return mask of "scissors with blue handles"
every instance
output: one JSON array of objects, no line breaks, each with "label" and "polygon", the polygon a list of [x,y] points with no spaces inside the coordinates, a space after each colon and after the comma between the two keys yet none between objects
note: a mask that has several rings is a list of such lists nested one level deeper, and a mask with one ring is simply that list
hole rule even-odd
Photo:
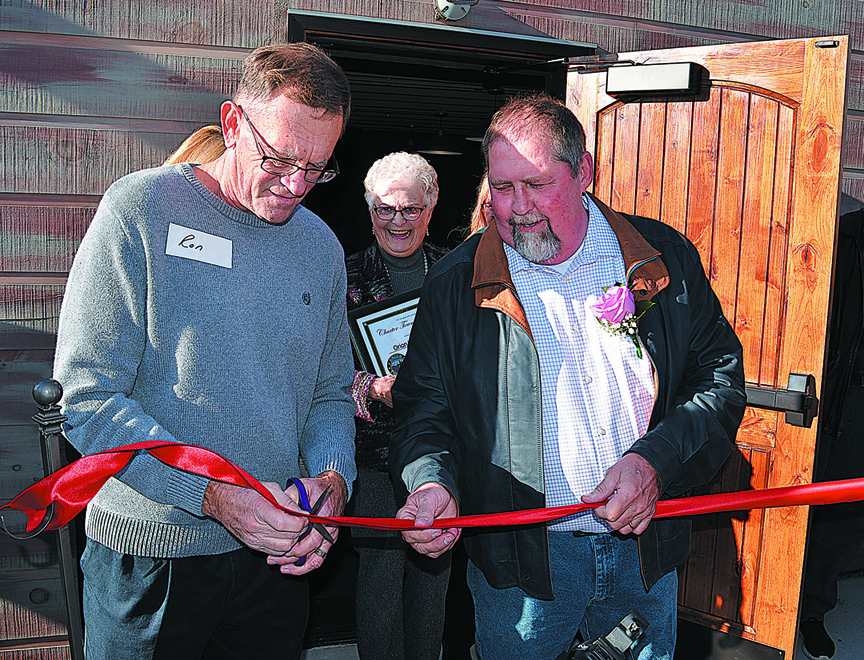
[{"label": "scissors with blue handles", "polygon": [[[286,485],[286,490],[293,485],[297,489],[300,501],[300,505],[303,510],[313,515],[318,513],[329,495],[331,484],[326,488],[313,505],[310,505],[308,493],[305,486],[299,478],[290,478]],[[314,529],[319,532],[324,539],[333,544],[335,540],[325,527],[320,523],[312,523],[310,522],[305,530],[298,538],[298,542],[303,540]],[[296,563],[297,566],[302,566],[306,563],[307,556],[303,556]]]}]

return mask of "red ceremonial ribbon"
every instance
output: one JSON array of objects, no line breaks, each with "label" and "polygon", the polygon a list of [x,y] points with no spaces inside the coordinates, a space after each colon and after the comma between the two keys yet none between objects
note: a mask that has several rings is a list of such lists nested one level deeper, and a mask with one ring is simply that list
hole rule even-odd
[{"label": "red ceremonial ribbon", "polygon": [[[253,489],[278,508],[311,521],[330,525],[399,530],[416,528],[412,520],[382,518],[324,517],[287,509],[278,503],[272,493],[251,475],[214,451],[201,447],[172,442],[146,441],[84,456],[28,488],[0,509],[9,508],[23,512],[28,518],[27,531],[31,532],[42,524],[49,509],[53,505],[52,517],[45,529],[56,530],[68,523],[86,506],[108,479],[122,470],[137,451],[146,450],[166,464],[222,482]],[[849,480],[658,501],[654,518],[801,505],[828,504],[864,500],[864,478]],[[432,526],[437,528],[523,525],[550,521],[597,507],[603,502],[520,511],[455,517],[435,520]]]}]

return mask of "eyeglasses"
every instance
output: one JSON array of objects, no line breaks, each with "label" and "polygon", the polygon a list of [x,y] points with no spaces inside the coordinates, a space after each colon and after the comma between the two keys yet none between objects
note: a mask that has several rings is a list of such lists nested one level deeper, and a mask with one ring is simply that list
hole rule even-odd
[{"label": "eyeglasses", "polygon": [[281,177],[291,175],[299,170],[304,171],[304,178],[306,182],[315,184],[328,182],[334,179],[339,173],[339,167],[334,157],[327,162],[332,167],[322,169],[314,168],[305,168],[293,162],[266,155],[259,140],[259,133],[242,107],[236,105],[250,127],[257,151],[261,157],[260,168],[269,174]]},{"label": "eyeglasses", "polygon": [[411,206],[398,209],[391,206],[381,206],[373,207],[374,212],[379,219],[386,221],[392,220],[397,213],[401,214],[405,221],[417,221],[427,206]]}]

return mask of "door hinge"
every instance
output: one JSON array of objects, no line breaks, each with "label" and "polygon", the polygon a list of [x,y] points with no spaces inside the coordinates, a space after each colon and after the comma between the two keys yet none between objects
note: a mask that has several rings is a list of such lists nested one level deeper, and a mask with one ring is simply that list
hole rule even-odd
[{"label": "door hinge", "polygon": [[802,427],[810,428],[818,412],[819,402],[816,396],[816,386],[815,377],[811,374],[804,374],[790,373],[787,389],[783,389],[746,385],[747,406],[785,413],[785,420],[787,424]]}]

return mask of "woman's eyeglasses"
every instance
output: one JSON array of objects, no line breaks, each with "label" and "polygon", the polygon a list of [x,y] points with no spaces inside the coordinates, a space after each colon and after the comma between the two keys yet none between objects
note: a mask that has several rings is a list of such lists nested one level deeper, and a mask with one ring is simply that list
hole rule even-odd
[{"label": "woman's eyeglasses", "polygon": [[379,219],[386,221],[392,220],[397,213],[401,214],[405,221],[416,221],[421,215],[426,206],[410,206],[399,209],[391,206],[375,206],[373,210]]}]

